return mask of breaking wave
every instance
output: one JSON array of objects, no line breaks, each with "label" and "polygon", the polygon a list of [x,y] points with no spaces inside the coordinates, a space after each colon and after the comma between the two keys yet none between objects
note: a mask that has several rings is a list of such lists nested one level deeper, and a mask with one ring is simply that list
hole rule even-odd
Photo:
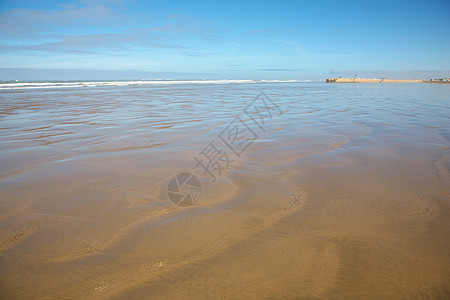
[{"label": "breaking wave", "polygon": [[136,80],[132,81],[60,81],[38,82],[26,82],[18,81],[0,82],[0,89],[33,89],[56,88],[92,87],[113,86],[149,85],[171,85],[194,84],[241,84],[262,83],[295,82],[310,82],[310,80]]}]

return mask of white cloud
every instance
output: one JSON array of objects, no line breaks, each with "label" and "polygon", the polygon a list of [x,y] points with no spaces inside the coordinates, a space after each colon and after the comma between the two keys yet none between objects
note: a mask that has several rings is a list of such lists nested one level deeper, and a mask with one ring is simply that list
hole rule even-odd
[{"label": "white cloud", "polygon": [[289,41],[276,39],[272,39],[273,42],[280,43],[287,45],[293,49],[294,53],[304,55],[308,55],[309,53],[303,49],[303,47],[300,43],[296,42]]},{"label": "white cloud", "polygon": [[[184,49],[189,48],[193,51],[202,52],[201,47],[196,46],[202,42],[215,43],[220,42],[221,38],[208,29],[195,25],[193,19],[184,17],[188,21],[184,24],[182,18],[176,18],[162,25],[152,26],[152,22],[147,19],[143,22],[133,21],[133,16],[127,13],[122,8],[107,6],[101,1],[83,1],[82,6],[71,4],[62,5],[60,9],[54,10],[17,9],[0,14],[0,52],[4,53],[11,52],[19,53],[42,52],[54,53],[58,52],[78,54],[91,54],[95,53],[118,54],[133,51],[155,49]],[[129,28],[130,24],[135,24],[134,28]]]},{"label": "white cloud", "polygon": [[82,7],[66,6],[61,9],[57,10],[16,9],[4,13],[0,15],[0,34],[3,36],[19,38],[23,37],[27,38],[35,36],[41,36],[44,34],[61,32],[62,30],[78,27],[97,25],[106,25],[111,24],[120,16],[109,7],[105,6],[86,6]]}]

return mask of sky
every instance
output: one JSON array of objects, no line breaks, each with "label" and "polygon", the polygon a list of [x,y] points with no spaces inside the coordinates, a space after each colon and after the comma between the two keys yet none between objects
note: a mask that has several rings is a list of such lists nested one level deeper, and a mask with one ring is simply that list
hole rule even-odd
[{"label": "sky", "polygon": [[307,0],[289,1],[176,1],[160,0],[138,1],[103,0],[37,1],[16,1],[0,0],[0,80],[89,79],[154,79],[158,78],[187,79],[303,79],[321,80],[330,77],[346,76],[400,78],[429,78],[450,77],[450,0],[397,1]]}]

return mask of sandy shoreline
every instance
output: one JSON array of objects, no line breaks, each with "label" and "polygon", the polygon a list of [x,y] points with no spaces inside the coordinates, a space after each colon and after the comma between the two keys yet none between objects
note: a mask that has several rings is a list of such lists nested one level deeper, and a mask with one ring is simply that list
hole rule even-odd
[{"label": "sandy shoreline", "polygon": [[[3,165],[0,174],[0,291],[6,299],[80,298],[85,299],[267,299],[278,298],[399,299],[418,298],[443,299],[450,295],[450,201],[450,138],[446,87],[435,85],[387,85],[375,91],[368,85],[328,85],[324,83],[273,83],[264,85],[206,86],[115,87],[2,93],[0,157]],[[235,162],[214,182],[195,166],[194,157],[212,141],[219,143],[218,135],[262,90],[283,108],[284,114],[267,122],[267,127],[241,156],[231,156]],[[168,181],[179,172],[191,172],[201,179],[203,193],[196,206],[176,207],[167,197]]]}]

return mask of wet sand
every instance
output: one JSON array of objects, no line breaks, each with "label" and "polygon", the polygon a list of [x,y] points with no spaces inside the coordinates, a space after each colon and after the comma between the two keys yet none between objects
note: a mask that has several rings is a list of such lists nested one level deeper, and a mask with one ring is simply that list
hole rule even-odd
[{"label": "wet sand", "polygon": [[[286,299],[445,299],[450,297],[450,99],[449,85],[396,84],[384,85],[328,85],[324,83],[267,83],[255,84],[100,87],[5,91],[1,93],[0,192],[0,292],[5,299]],[[267,121],[267,126],[239,158],[228,151],[234,161],[214,183],[195,163],[194,158],[212,141],[220,141],[218,135],[262,90],[285,112]],[[194,207],[174,206],[167,196],[167,184],[179,172],[190,172],[201,180],[203,193]]]}]

